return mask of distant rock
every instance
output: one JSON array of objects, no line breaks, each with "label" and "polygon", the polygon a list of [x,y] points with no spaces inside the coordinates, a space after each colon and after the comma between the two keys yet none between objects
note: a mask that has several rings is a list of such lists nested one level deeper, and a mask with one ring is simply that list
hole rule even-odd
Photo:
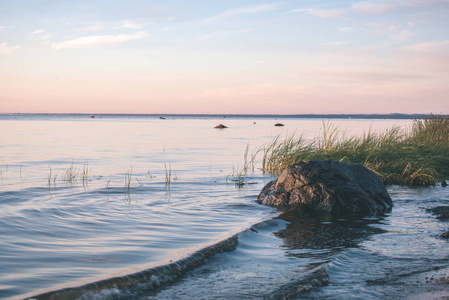
[{"label": "distant rock", "polygon": [[280,127],[285,125],[281,123],[277,123],[273,126],[277,126]]},{"label": "distant rock", "polygon": [[288,167],[282,172],[279,178],[268,183],[262,190],[256,201],[264,204],[288,209],[297,208],[311,209],[315,211],[336,214],[347,214],[366,215],[389,211],[393,205],[392,200],[380,178],[372,171],[360,165],[343,163],[334,161],[313,161],[305,162],[301,161]]},{"label": "distant rock", "polygon": [[220,125],[215,126],[215,128],[223,129],[224,128],[228,128],[228,127],[222,124],[218,124]]},{"label": "distant rock", "polygon": [[167,118],[160,116],[159,119],[165,120]]}]

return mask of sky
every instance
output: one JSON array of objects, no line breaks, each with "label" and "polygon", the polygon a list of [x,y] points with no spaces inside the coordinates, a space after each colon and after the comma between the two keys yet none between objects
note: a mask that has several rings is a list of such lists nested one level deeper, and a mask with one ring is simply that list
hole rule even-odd
[{"label": "sky", "polygon": [[60,0],[0,0],[0,113],[131,113],[154,114],[170,113],[185,114],[266,114],[419,113],[449,114],[449,0],[373,0],[361,1],[287,0],[283,1],[227,0],[131,0],[127,1],[99,0],[64,1]]}]

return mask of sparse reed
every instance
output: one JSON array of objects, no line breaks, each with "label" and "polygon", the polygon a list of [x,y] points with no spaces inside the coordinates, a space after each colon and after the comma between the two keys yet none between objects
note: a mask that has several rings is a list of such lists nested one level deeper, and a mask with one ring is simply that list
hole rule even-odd
[{"label": "sparse reed", "polygon": [[136,179],[135,177],[136,181],[141,185],[139,186],[144,186],[143,182],[141,181],[136,177]]},{"label": "sparse reed", "polygon": [[245,184],[245,178],[247,174],[247,168],[245,168],[245,165],[241,170],[238,166],[237,169],[233,166],[233,169],[231,173],[227,176],[226,181],[227,182],[228,182],[230,177],[232,177],[232,183],[233,181],[238,188],[243,187]]},{"label": "sparse reed", "polygon": [[171,165],[170,163],[167,169],[167,164],[164,163],[165,173],[165,184],[166,188],[170,188],[170,186],[172,178],[172,172]]},{"label": "sparse reed", "polygon": [[249,154],[249,144],[247,144],[244,155],[244,165],[243,169],[245,174],[250,173],[254,173],[255,169],[256,162],[257,152],[254,152],[252,153],[250,158],[248,158]]},{"label": "sparse reed", "polygon": [[47,185],[50,190],[51,186],[51,182],[53,181],[53,186],[56,187],[56,183],[57,173],[56,175],[55,173],[53,177],[53,171],[50,164],[49,166],[48,164],[49,171],[47,175]]},{"label": "sparse reed", "polygon": [[361,164],[377,173],[386,184],[394,184],[412,186],[424,186],[433,185],[438,181],[449,178],[449,117],[431,115],[421,120],[415,120],[410,128],[403,129],[398,127],[394,127],[379,133],[375,133],[370,130],[360,137],[348,136],[330,124],[323,123],[323,128],[320,137],[307,142],[303,137],[288,136],[282,140],[278,137],[258,151],[263,153],[262,162],[262,172],[277,175],[286,167],[298,161],[319,160],[334,160],[349,163]]},{"label": "sparse reed", "polygon": [[50,165],[47,167],[49,167],[48,180],[48,188],[52,187],[51,186],[52,174],[52,170]]},{"label": "sparse reed", "polygon": [[74,161],[72,159],[72,163],[69,168],[68,167],[64,174],[63,180],[65,180],[69,186],[73,186],[76,184],[76,180],[78,173],[77,169],[74,165]]},{"label": "sparse reed", "polygon": [[87,189],[88,187],[88,178],[89,170],[88,161],[86,161],[83,166],[82,175],[82,181],[84,189]]},{"label": "sparse reed", "polygon": [[125,195],[130,196],[130,188],[132,177],[132,166],[131,169],[127,171],[126,175],[125,176],[125,184],[124,191]]},{"label": "sparse reed", "polygon": [[260,151],[257,151],[252,153],[250,158],[248,158],[249,156],[249,144],[247,144],[244,154],[244,160],[243,167],[240,169],[238,166],[236,170],[233,166],[233,168],[232,172],[227,176],[226,180],[227,182],[232,175],[232,180],[235,184],[239,188],[244,186],[246,183],[246,178],[248,173],[254,173],[255,168],[257,161],[256,159]]},{"label": "sparse reed", "polygon": [[243,187],[245,184],[245,178],[247,174],[246,168],[245,167],[240,170],[237,170],[236,175],[234,180],[237,187]]}]

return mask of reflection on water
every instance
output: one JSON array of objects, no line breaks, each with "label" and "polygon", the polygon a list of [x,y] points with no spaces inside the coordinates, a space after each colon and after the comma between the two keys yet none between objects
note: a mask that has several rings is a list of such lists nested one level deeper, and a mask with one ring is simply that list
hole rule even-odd
[{"label": "reflection on water", "polygon": [[284,246],[289,250],[289,255],[300,257],[302,256],[302,252],[293,250],[309,249],[320,250],[312,254],[318,255],[325,253],[326,256],[335,254],[343,249],[353,248],[357,247],[360,242],[367,239],[371,235],[384,233],[385,230],[369,225],[379,224],[383,217],[371,218],[337,219],[337,217],[329,216],[320,217],[317,213],[300,211],[298,211],[284,213],[277,217],[288,222],[287,228],[275,233],[276,236],[283,239]]}]

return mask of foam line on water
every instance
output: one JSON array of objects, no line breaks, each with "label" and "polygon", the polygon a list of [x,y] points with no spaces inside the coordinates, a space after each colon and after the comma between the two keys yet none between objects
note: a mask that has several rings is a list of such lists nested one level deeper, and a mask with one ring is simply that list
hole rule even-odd
[{"label": "foam line on water", "polygon": [[165,265],[149,269],[136,273],[124,276],[103,280],[77,287],[63,289],[49,292],[34,296],[27,299],[73,299],[100,293],[105,290],[112,290],[121,291],[135,287],[138,289],[143,289],[147,290],[154,289],[173,282],[188,271],[201,265],[212,256],[218,253],[233,251],[237,247],[238,241],[238,233],[225,240],[200,250],[185,258],[175,262]]}]

